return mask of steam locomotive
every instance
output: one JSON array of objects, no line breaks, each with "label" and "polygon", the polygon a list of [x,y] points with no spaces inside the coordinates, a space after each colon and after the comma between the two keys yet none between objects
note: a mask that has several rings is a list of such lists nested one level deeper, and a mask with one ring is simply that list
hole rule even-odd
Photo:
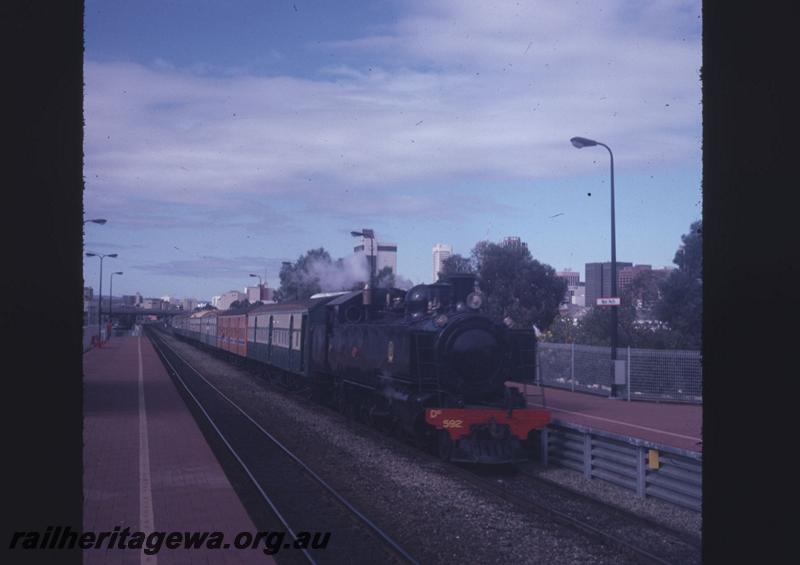
[{"label": "steam locomotive", "polygon": [[459,274],[430,285],[418,285],[407,291],[396,289],[373,289],[317,295],[308,300],[256,306],[245,310],[207,311],[174,318],[172,331],[182,338],[231,355],[280,375],[287,384],[309,386],[318,400],[333,404],[341,411],[366,423],[402,434],[437,450],[444,460],[488,464],[512,463],[527,460],[526,440],[550,422],[549,410],[528,408],[518,389],[506,385],[507,381],[530,382],[535,374],[536,333],[491,318],[482,311],[485,302],[473,275]]}]

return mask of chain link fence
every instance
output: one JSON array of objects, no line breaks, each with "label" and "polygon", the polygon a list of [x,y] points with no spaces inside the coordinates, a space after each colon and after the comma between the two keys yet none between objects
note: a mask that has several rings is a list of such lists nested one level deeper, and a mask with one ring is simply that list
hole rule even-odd
[{"label": "chain link fence", "polygon": [[[702,403],[702,369],[700,351],[639,349],[622,347],[617,349],[617,359],[625,364],[625,384],[619,384],[618,394],[629,400],[651,400],[691,403]],[[540,342],[538,346],[538,380],[543,385],[609,396],[613,379],[610,347]]]}]

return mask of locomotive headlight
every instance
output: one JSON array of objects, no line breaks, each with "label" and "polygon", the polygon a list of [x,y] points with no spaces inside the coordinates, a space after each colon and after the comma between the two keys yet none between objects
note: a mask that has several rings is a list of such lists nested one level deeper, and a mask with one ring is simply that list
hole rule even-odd
[{"label": "locomotive headlight", "polygon": [[504,318],[503,322],[508,328],[512,328],[514,327],[514,323],[513,319],[509,316],[508,316]]},{"label": "locomotive headlight", "polygon": [[458,312],[462,312],[466,310],[467,308],[466,304],[463,302],[458,302],[456,305],[456,311]]},{"label": "locomotive headlight", "polygon": [[435,318],[435,323],[439,328],[443,327],[447,324],[448,320],[448,318],[445,314],[441,314]]},{"label": "locomotive headlight", "polygon": [[480,308],[482,304],[483,300],[482,294],[478,292],[471,292],[467,297],[467,304],[471,309],[476,310]]}]

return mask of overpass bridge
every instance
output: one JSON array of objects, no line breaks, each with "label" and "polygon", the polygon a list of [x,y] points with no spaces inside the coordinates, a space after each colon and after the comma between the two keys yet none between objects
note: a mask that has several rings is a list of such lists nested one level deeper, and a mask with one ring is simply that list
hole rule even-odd
[{"label": "overpass bridge", "polygon": [[[185,314],[184,310],[171,310],[149,309],[131,306],[114,306],[110,317],[112,323],[116,321],[123,327],[132,327],[135,323],[140,323],[146,320],[155,320],[166,321],[177,315]],[[103,317],[108,318],[108,310],[104,308]]]}]

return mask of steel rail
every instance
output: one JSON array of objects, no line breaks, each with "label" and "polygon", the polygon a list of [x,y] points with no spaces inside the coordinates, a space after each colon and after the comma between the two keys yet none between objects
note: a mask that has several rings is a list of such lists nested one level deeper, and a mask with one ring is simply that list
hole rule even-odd
[{"label": "steel rail", "polygon": [[[158,352],[162,360],[167,364],[174,375],[204,415],[209,423],[245,472],[270,508],[295,541],[298,538],[286,519],[278,509],[272,500],[263,489],[249,468],[230,443],[198,398],[192,392],[173,365],[167,358],[156,341],[151,339],[151,341]],[[316,561],[305,548],[301,548],[302,552],[309,562],[316,565]],[[169,347],[168,346],[162,342],[165,347]]]},{"label": "steel rail", "polygon": [[[264,428],[235,402],[212,383],[176,351],[160,339],[163,346],[169,349],[171,353],[179,359],[221,397],[240,413],[277,447],[302,468],[312,478],[383,541],[388,546],[406,561],[413,564],[418,565],[418,561],[412,556],[396,541],[339,493],[282,443]],[[244,464],[226,440],[226,444],[243,466]],[[205,415],[213,425],[210,415],[203,409]],[[248,475],[255,482],[254,476],[248,471]],[[179,378],[182,384],[188,390],[183,380]],[[192,395],[193,399],[202,407],[197,399]],[[268,499],[266,495],[259,486],[259,490]],[[269,504],[274,510],[274,505]]]},{"label": "steel rail", "polygon": [[702,540],[696,536],[689,533],[659,522],[649,517],[639,515],[632,511],[604,501],[595,497],[536,474],[531,472],[520,471],[521,475],[530,480],[543,485],[554,490],[560,491],[566,495],[581,499],[590,504],[607,508],[611,511],[627,518],[633,520],[646,524],[655,529],[659,529],[665,532],[687,544],[700,550],[702,546]]},{"label": "steel rail", "polygon": [[[549,515],[559,522],[582,532],[594,538],[632,553],[648,562],[663,565],[674,565],[674,562],[655,554],[648,550],[593,525],[588,522],[577,518],[563,511],[529,497],[521,497],[519,493],[510,491],[507,487],[501,487],[480,477],[474,473],[459,467],[457,472],[465,480],[484,490],[488,491],[502,499],[514,505],[524,509],[532,509]],[[617,507],[586,497],[595,503],[616,511]]]},{"label": "steel rail", "polygon": [[[660,565],[672,565],[674,563],[648,550],[571,515],[550,505],[528,497],[521,497],[519,493],[510,491],[507,487],[501,487],[460,466],[450,464],[449,472],[483,490],[487,491],[511,504],[526,510],[533,510],[549,515],[561,524],[579,531],[593,538],[630,552],[648,562]],[[696,538],[688,539],[689,534],[679,533],[664,525],[580,492],[527,473],[522,473],[527,477],[535,478],[539,482],[554,490],[560,490],[575,498],[579,498],[593,505],[607,508],[611,512],[626,516],[671,534],[687,545],[697,548],[699,543]],[[365,431],[373,433],[384,441],[388,439],[401,445],[406,445],[396,438],[390,438],[364,424]],[[432,461],[441,462],[439,458],[425,451],[416,450],[419,454]]]}]

